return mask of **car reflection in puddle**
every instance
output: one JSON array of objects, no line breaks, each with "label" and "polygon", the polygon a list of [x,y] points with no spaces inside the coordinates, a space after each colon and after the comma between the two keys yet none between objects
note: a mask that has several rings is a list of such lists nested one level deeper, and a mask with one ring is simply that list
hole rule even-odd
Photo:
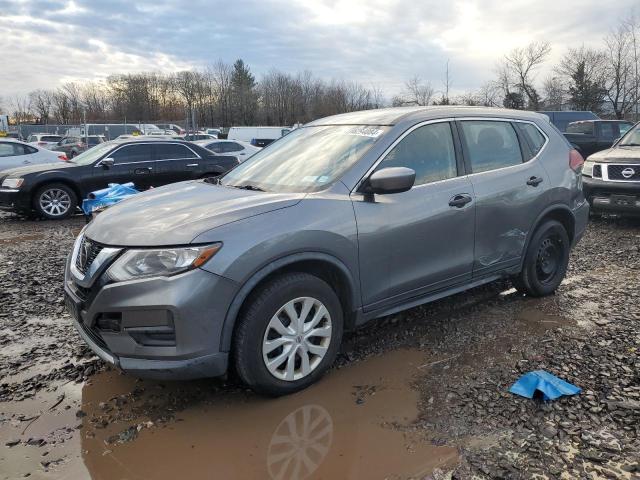
[{"label": "car reflection in puddle", "polygon": [[[332,371],[319,383],[297,394],[273,400],[241,392],[219,392],[177,413],[178,421],[170,421],[161,427],[143,428],[134,440],[121,444],[109,444],[107,439],[130,426],[132,418],[139,424],[147,419],[135,413],[140,405],[126,405],[131,411],[127,421],[117,421],[95,430],[88,421],[82,435],[82,456],[91,477],[95,479],[110,478],[217,478],[232,479],[263,478],[277,480],[323,478],[383,478],[391,476],[425,476],[437,467],[444,468],[455,464],[458,455],[455,447],[435,446],[405,429],[417,416],[417,394],[408,385],[425,359],[419,351],[400,350]],[[100,404],[138,386],[132,378],[106,371],[83,388],[83,409],[90,418],[102,415]],[[162,401],[170,391],[139,400],[138,404]],[[157,391],[153,382],[144,382],[146,391]],[[180,384],[168,384],[166,388],[180,390]],[[173,409],[170,401],[164,408]]]}]

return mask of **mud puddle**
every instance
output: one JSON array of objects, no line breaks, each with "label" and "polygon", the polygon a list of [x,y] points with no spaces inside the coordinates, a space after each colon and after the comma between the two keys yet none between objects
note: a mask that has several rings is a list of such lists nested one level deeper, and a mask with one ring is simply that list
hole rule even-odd
[{"label": "mud puddle", "polygon": [[[425,363],[425,355],[415,350],[398,350],[332,371],[319,383],[298,394],[276,399],[263,398],[236,388],[219,388],[189,404],[188,398],[212,382],[163,383],[136,380],[113,370],[94,375],[81,389],[68,385],[51,392],[42,392],[47,401],[34,402],[26,415],[23,401],[20,410],[25,418],[40,414],[24,435],[19,432],[25,422],[15,418],[0,424],[0,435],[3,445],[9,437],[21,439],[21,444],[3,450],[0,462],[11,467],[6,473],[20,478],[27,471],[34,478],[69,478],[72,472],[82,478],[104,479],[109,478],[145,479],[180,478],[270,479],[369,478],[423,478],[435,469],[453,467],[458,461],[457,449],[447,446],[436,446],[411,433],[408,427],[418,416],[418,393],[409,386]],[[48,443],[44,446],[25,445],[27,438],[41,437]],[[55,450],[56,432],[72,436]],[[43,467],[41,455],[47,447],[54,451],[45,455],[56,462]],[[66,389],[65,398],[53,411],[48,408]],[[82,429],[74,429],[81,421]]]}]

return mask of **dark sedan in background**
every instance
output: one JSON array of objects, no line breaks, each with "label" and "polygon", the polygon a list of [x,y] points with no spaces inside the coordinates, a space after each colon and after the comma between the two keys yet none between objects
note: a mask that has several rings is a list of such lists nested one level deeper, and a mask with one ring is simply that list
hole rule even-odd
[{"label": "dark sedan in background", "polygon": [[72,136],[63,138],[56,146],[51,148],[51,150],[64,152],[69,160],[91,148],[105,142],[105,138],[100,135],[90,135],[86,137]]},{"label": "dark sedan in background", "polygon": [[585,195],[591,206],[592,212],[597,213],[606,212],[629,215],[640,215],[640,123],[637,124],[609,149],[599,152],[588,157],[583,168],[583,187]]},{"label": "dark sedan in background", "polygon": [[153,139],[148,137],[143,139],[130,139],[105,142],[77,156],[68,162],[63,162],[11,169],[0,172],[0,209],[9,210],[24,214],[36,213],[47,219],[63,219],[75,212],[81,201],[90,192],[107,187],[111,183],[121,183],[133,182],[138,190],[142,190],[179,181],[219,176],[240,163],[236,157],[217,155],[195,144],[181,140]]}]

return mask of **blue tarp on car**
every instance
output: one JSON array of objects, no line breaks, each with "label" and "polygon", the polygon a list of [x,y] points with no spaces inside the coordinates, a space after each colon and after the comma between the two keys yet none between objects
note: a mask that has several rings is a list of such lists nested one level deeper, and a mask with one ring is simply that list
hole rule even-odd
[{"label": "blue tarp on car", "polygon": [[91,215],[91,213],[98,209],[112,205],[128,197],[141,192],[135,189],[134,183],[130,182],[125,184],[108,184],[108,188],[99,190],[89,193],[88,198],[83,200],[82,205],[83,212],[87,215]]},{"label": "blue tarp on car", "polygon": [[543,370],[538,370],[527,373],[523,376],[511,386],[509,392],[528,398],[532,398],[537,390],[542,393],[544,400],[554,400],[563,395],[573,395],[579,393],[581,389]]}]

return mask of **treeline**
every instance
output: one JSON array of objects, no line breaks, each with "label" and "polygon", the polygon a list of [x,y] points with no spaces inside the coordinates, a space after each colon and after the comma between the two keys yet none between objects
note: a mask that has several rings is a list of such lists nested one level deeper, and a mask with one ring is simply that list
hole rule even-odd
[{"label": "treeline", "polygon": [[9,111],[16,123],[27,122],[77,124],[85,121],[89,123],[113,122],[186,121],[200,126],[263,125],[292,125],[328,115],[383,106],[383,96],[379,89],[366,87],[355,82],[325,81],[308,72],[293,75],[274,70],[265,74],[258,83],[243,60],[237,60],[233,65],[220,61],[205,70],[183,71],[173,74],[151,73],[123,74],[110,76],[103,82],[67,83],[54,90],[38,90],[10,99]]},{"label": "treeline", "polygon": [[551,72],[545,79],[538,78],[539,70],[548,63],[552,47],[546,42],[535,42],[522,48],[516,48],[500,59],[495,68],[495,78],[475,90],[452,96],[451,91],[455,83],[447,63],[443,81],[436,87],[416,76],[405,83],[403,91],[390,98],[379,88],[354,82],[322,79],[307,71],[295,74],[272,70],[257,80],[242,59],[231,64],[220,61],[203,70],[183,71],[172,74],[154,73],[120,74],[110,76],[104,81],[65,84],[53,90],[38,90],[1,101],[0,108],[8,112],[16,124],[28,122],[78,124],[84,122],[147,122],[178,121],[200,126],[265,125],[291,125],[338,113],[386,106],[448,104],[493,106],[537,110],[590,110],[603,115],[618,118],[638,118],[638,103],[640,99],[640,20],[634,14],[620,21],[603,40],[600,48],[576,47],[567,49],[560,62],[547,70]]}]

